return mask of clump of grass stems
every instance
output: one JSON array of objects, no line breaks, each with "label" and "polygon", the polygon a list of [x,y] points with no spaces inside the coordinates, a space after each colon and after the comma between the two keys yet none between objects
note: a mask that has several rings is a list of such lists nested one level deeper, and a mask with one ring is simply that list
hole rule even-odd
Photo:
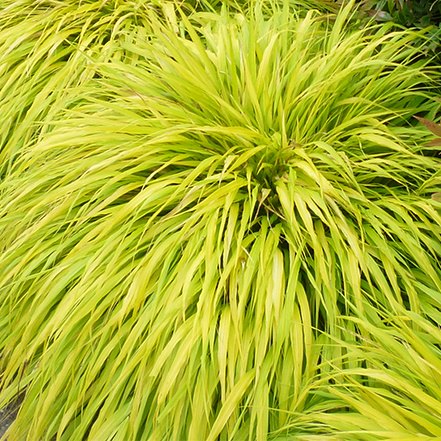
[{"label": "clump of grass stems", "polygon": [[[441,313],[441,204],[429,196],[441,186],[440,158],[426,145],[431,136],[424,126],[414,127],[416,112],[433,120],[440,106],[429,91],[435,74],[418,59],[418,31],[388,32],[387,25],[355,30],[347,24],[353,5],[343,8],[330,25],[312,11],[297,18],[290,8],[258,2],[244,13],[227,11],[183,13],[169,7],[166,16],[145,10],[145,20],[129,19],[105,55],[81,54],[93,66],[84,82],[72,57],[62,65],[67,70],[72,63],[74,87],[64,79],[40,80],[54,92],[40,102],[33,124],[10,125],[4,146],[16,135],[20,141],[12,161],[11,147],[5,147],[8,165],[0,185],[0,407],[24,391],[23,405],[7,436],[9,440],[285,440],[409,440],[440,437]],[[22,104],[30,103],[37,90],[22,89]],[[12,95],[2,103],[11,115],[17,111]]]},{"label": "clump of grass stems", "polygon": [[108,1],[48,0],[31,1],[27,0],[4,0],[0,13],[0,113],[2,117],[2,130],[0,134],[0,177],[5,174],[19,152],[24,146],[39,139],[40,134],[52,130],[50,122],[59,110],[69,108],[75,99],[75,89],[96,76],[95,63],[114,59],[123,60],[127,63],[136,61],[128,58],[118,43],[123,34],[128,38],[130,29],[137,28],[137,38],[146,38],[150,31],[146,13],[155,7],[156,3],[134,0],[121,2],[117,0]]}]

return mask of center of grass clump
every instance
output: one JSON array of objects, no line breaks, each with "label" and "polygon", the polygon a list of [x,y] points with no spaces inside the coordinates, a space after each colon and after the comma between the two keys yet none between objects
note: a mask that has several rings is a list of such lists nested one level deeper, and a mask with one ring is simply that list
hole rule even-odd
[{"label": "center of grass clump", "polygon": [[292,155],[292,147],[289,145],[283,146],[278,133],[279,136],[272,136],[276,139],[264,148],[260,154],[250,160],[250,165],[253,171],[253,177],[258,185],[259,185],[263,188],[275,189],[275,182],[288,172],[290,158]]},{"label": "center of grass clump", "polygon": [[281,177],[285,175],[288,169],[288,165],[275,151],[261,158],[255,165],[251,164],[253,179],[257,185],[263,189],[266,188],[271,190],[275,190],[275,184]]}]

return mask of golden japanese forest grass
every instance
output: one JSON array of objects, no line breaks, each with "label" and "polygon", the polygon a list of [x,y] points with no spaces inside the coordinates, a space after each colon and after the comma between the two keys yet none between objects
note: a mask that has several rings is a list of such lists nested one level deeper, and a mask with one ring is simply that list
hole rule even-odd
[{"label": "golden japanese forest grass", "polygon": [[[4,50],[0,54],[2,124],[0,198],[0,408],[22,391],[25,395],[17,418],[7,433],[8,441],[65,440],[240,441],[251,440],[409,440],[441,438],[441,219],[441,203],[430,196],[441,189],[441,160],[435,147],[426,146],[431,134],[413,115],[435,120],[441,107],[432,90],[438,74],[420,56],[421,31],[391,32],[387,25],[361,29],[350,24],[351,3],[331,20],[313,12],[297,12],[286,2],[248,4],[246,10],[222,8],[191,13],[167,3],[164,8],[142,6],[141,2],[81,2],[79,8],[49,1],[14,18],[19,2],[8,1],[9,10],[0,12],[0,45]],[[14,40],[22,29],[22,42]]]}]

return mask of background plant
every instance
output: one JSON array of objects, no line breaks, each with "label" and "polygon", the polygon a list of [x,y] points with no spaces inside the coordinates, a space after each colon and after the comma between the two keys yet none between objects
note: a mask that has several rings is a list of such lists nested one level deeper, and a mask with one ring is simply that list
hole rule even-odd
[{"label": "background plant", "polygon": [[422,0],[375,0],[364,2],[364,4],[388,14],[387,18],[390,18],[399,23],[406,26],[415,26],[424,27],[432,24],[439,25],[441,20],[441,2],[437,0],[426,1]]}]

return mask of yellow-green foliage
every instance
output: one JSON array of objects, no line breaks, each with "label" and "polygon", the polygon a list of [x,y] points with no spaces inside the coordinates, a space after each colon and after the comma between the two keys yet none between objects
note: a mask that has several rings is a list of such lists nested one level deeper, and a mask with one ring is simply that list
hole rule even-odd
[{"label": "yellow-green foliage", "polygon": [[441,242],[441,203],[430,195],[441,190],[441,159],[426,145],[431,133],[412,117],[417,112],[433,121],[440,106],[430,92],[435,73],[418,60],[420,35],[414,31],[389,32],[387,27],[356,28],[348,23],[353,10],[351,4],[330,19],[282,1],[248,3],[245,10],[222,8],[197,12],[167,2],[162,6],[140,2],[38,2],[10,2],[0,14],[0,55],[2,124],[0,206],[0,408],[22,391],[26,394],[18,416],[7,435],[9,441],[64,440],[234,441],[295,440],[411,440],[441,438]]}]

